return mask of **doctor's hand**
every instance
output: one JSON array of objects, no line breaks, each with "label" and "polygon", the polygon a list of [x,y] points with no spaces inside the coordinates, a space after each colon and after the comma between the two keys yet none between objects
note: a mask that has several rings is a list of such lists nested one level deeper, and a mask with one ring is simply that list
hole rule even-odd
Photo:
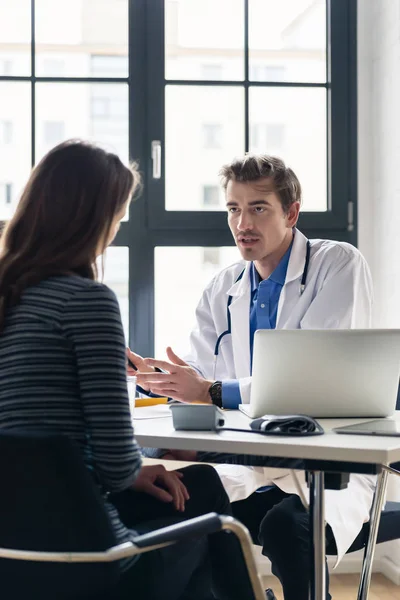
[{"label": "doctor's hand", "polygon": [[[201,402],[210,404],[211,400],[208,391],[213,382],[205,379],[199,375],[196,371],[181,359],[168,346],[167,353],[170,362],[153,359],[144,359],[149,368],[147,373],[140,372],[136,374],[138,383],[143,387],[149,387],[153,393],[173,398],[177,400],[190,403],[193,402]],[[156,367],[168,372],[164,373],[154,372],[148,372]]]},{"label": "doctor's hand", "polygon": [[[127,374],[130,376],[137,376],[141,372],[145,372],[147,373],[152,370],[145,362],[148,359],[145,359],[128,348],[126,348],[126,352],[127,358],[136,366],[136,370],[132,368],[128,361],[127,366]],[[149,391],[149,387],[142,385],[143,389]]]}]

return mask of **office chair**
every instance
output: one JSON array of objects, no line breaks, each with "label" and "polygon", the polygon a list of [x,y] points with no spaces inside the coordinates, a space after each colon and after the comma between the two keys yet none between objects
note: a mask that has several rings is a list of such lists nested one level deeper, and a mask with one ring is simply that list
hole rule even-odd
[{"label": "office chair", "polygon": [[[102,600],[118,600],[114,592],[119,576],[118,560],[153,550],[161,545],[167,545],[189,537],[201,536],[227,529],[238,537],[256,600],[265,600],[265,594],[256,569],[250,536],[246,528],[233,518],[212,513],[138,536],[130,543],[117,544],[101,495],[89,471],[84,464],[78,447],[66,436],[17,432],[0,432],[0,586],[2,600]],[[132,589],[132,600],[136,595]]]},{"label": "office chair", "polygon": [[[347,552],[350,553],[364,548],[364,554],[357,600],[367,600],[369,593],[375,547],[379,543],[400,539],[400,502],[386,502],[384,510],[382,510],[386,493],[388,474],[391,473],[400,476],[400,462],[393,464],[386,468],[379,474],[373,502],[371,509],[370,521],[363,526],[359,534]],[[400,410],[400,382],[399,385],[396,406],[396,410]]]}]

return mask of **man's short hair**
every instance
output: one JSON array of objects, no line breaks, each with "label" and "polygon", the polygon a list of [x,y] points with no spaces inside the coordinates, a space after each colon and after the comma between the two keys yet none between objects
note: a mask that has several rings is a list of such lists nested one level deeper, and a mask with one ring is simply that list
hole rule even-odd
[{"label": "man's short hair", "polygon": [[302,201],[302,194],[300,182],[294,172],[286,166],[283,160],[277,157],[262,154],[260,155],[252,155],[248,154],[243,157],[234,159],[231,163],[224,165],[219,172],[223,188],[226,189],[230,181],[244,182],[256,182],[263,178],[269,178],[273,185],[272,191],[276,192],[281,202],[284,211],[287,212],[293,203]]}]

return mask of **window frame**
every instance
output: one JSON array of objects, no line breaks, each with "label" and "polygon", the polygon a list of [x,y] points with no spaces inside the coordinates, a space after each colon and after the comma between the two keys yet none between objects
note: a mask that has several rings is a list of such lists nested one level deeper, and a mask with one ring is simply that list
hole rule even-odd
[{"label": "window frame", "polygon": [[[135,299],[130,314],[130,341],[134,348],[144,356],[152,356],[154,352],[154,249],[158,246],[209,246],[213,247],[233,245],[233,240],[226,222],[226,214],[218,211],[165,211],[164,179],[152,179],[151,142],[159,139],[164,149],[165,134],[164,91],[166,83],[164,76],[164,0],[152,0],[151,19],[145,0],[133,2],[130,24],[131,51],[140,56],[146,56],[147,63],[135,64],[131,61],[130,77],[132,82],[145,80],[146,84],[132,97],[130,135],[132,156],[139,159],[144,175],[144,189],[141,197],[132,205],[129,223],[123,223],[116,244],[130,245],[129,283],[130,297]],[[357,11],[356,0],[327,0],[327,50],[328,60],[327,87],[328,141],[328,195],[332,210],[325,212],[307,212],[300,216],[299,227],[308,238],[323,237],[357,244],[357,73]],[[184,301],[184,290],[166,290],[170,294],[178,294],[177,301]],[[191,85],[208,85],[207,81],[185,82]],[[248,0],[244,0],[245,19],[248,19]],[[165,174],[165,152],[162,152],[162,173]],[[252,82],[252,85],[275,85],[268,82]],[[225,81],[216,81],[215,85],[234,85]],[[146,118],[146,126],[143,130],[139,125]],[[246,143],[248,148],[249,132],[246,127]],[[139,31],[142,17],[146,26]],[[248,118],[248,101],[245,105],[245,113]],[[289,88],[291,83],[278,83]],[[135,260],[140,248],[140,260]],[[335,121],[335,129],[330,125]]]},{"label": "window frame", "polygon": [[[318,83],[270,81],[249,81],[248,64],[248,14],[249,0],[244,0],[245,46],[245,78],[243,83],[238,81],[166,80],[164,76],[165,47],[164,22],[164,0],[155,0],[152,4],[152,18],[148,20],[146,32],[148,65],[152,76],[148,86],[149,98],[148,128],[149,136],[147,143],[149,148],[152,140],[160,140],[162,148],[162,177],[157,180],[149,179],[149,192],[152,200],[149,206],[149,228],[157,230],[183,228],[190,230],[210,227],[221,230],[225,227],[225,216],[223,212],[191,211],[165,211],[164,189],[165,175],[165,85],[206,86],[243,86],[245,95],[244,108],[245,130],[245,151],[249,150],[249,90],[256,87],[303,88],[327,88],[327,149],[328,173],[327,190],[328,206],[325,212],[307,211],[300,215],[299,228],[324,232],[339,230],[346,230],[354,235],[348,236],[348,241],[355,242],[354,209],[355,197],[353,193],[353,155],[356,144],[354,137],[356,114],[356,63],[352,55],[355,49],[354,42],[356,38],[356,0],[327,0],[327,84]],[[335,177],[330,176],[334,171]]]},{"label": "window frame", "polygon": [[[152,356],[154,351],[154,249],[158,246],[196,246],[213,247],[234,245],[224,213],[219,211],[166,211],[164,204],[164,178],[152,179],[151,140],[161,140],[163,150],[165,138],[164,91],[166,82],[164,76],[164,0],[128,0],[129,12],[129,71],[127,77],[38,77],[35,72],[35,1],[31,0],[31,74],[27,76],[0,75],[0,81],[26,81],[31,83],[31,163],[35,164],[36,129],[35,118],[35,84],[41,82],[124,83],[129,85],[129,156],[139,162],[143,177],[144,188],[139,198],[131,204],[129,221],[123,222],[113,245],[129,247],[129,342],[134,349],[145,356]],[[322,237],[357,243],[357,27],[357,13],[356,0],[327,0],[328,103],[328,195],[331,209],[326,212],[307,212],[300,216],[299,227],[307,237]],[[248,72],[246,72],[247,90],[245,97],[244,117],[246,121],[245,146],[249,146],[249,131]],[[291,87],[291,82],[263,82],[251,81],[251,86],[268,86]],[[184,302],[184,284],[181,290],[166,290],[166,294],[176,294],[177,300]],[[248,0],[243,0],[245,24],[245,40],[247,44]],[[183,82],[189,85],[209,85],[208,80]],[[216,85],[238,85],[238,82],[216,81]],[[162,174],[165,174],[165,151],[162,155]],[[300,87],[312,87],[321,85],[295,83]]]}]

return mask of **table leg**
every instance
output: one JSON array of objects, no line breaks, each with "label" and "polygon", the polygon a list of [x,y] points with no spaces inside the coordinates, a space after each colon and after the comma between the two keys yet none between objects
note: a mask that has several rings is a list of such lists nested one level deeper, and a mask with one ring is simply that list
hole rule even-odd
[{"label": "table leg", "polygon": [[360,584],[358,594],[358,600],[367,600],[369,591],[375,549],[381,514],[387,486],[388,471],[382,470],[378,478],[370,514],[370,529],[366,546],[365,548],[360,580]]},{"label": "table leg", "polygon": [[326,596],[326,561],[324,499],[324,473],[320,471],[309,471],[310,501],[310,522],[311,544],[311,554],[310,558],[311,566],[310,572],[311,576],[310,580],[311,590],[310,600],[325,600]]}]

